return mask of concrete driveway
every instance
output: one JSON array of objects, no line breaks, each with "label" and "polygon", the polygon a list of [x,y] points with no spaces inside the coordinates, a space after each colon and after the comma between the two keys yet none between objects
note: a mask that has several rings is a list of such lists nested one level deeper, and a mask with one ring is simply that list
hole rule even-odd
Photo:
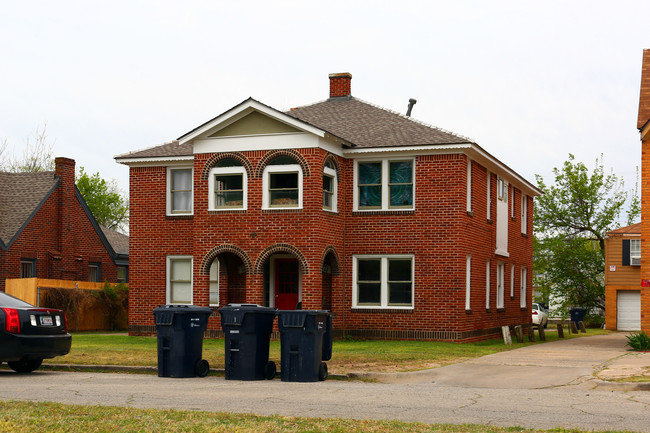
[{"label": "concrete driveway", "polygon": [[539,428],[565,427],[592,430],[624,430],[650,432],[650,392],[636,390],[603,388],[605,383],[594,377],[593,373],[616,364],[627,356],[623,334],[574,339],[529,347],[423,372],[380,377],[385,383],[331,380],[315,383],[286,383],[279,380],[252,382],[228,381],[219,377],[172,379],[146,375],[53,372],[42,371],[27,375],[19,375],[5,370],[0,372],[0,400],[54,401],[63,403],[155,408],[167,408],[254,413],[263,415],[278,414],[291,416],[353,418],[360,419],[393,419],[431,423],[468,423]]}]

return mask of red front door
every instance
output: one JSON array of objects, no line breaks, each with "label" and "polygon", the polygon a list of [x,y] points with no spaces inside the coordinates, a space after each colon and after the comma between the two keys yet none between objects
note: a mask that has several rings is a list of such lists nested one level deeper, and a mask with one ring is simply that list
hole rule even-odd
[{"label": "red front door", "polygon": [[295,310],[296,306],[299,301],[299,267],[297,259],[275,259],[275,307],[282,310]]}]

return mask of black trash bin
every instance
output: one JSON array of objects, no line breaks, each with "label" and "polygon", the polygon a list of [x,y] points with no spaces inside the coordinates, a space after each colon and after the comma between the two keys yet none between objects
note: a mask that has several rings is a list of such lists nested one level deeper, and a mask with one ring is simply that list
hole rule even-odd
[{"label": "black trash bin", "polygon": [[225,379],[230,380],[253,380],[274,379],[277,370],[275,363],[269,360],[269,350],[270,338],[277,309],[251,304],[230,304],[220,309],[222,327],[225,337]]},{"label": "black trash bin", "polygon": [[281,381],[302,382],[313,382],[326,379],[328,375],[327,366],[324,361],[331,359],[332,351],[332,320],[329,312],[321,310],[282,310],[277,312],[281,343]]},{"label": "black trash bin", "polygon": [[570,309],[570,313],[571,321],[575,323],[577,328],[579,322],[584,320],[585,315],[586,311],[584,308],[576,307],[574,307]]},{"label": "black trash bin", "polygon": [[209,316],[214,312],[211,308],[191,305],[164,305],[153,310],[157,333],[158,359],[158,377],[184,378],[197,376],[203,377],[209,373],[209,363],[202,359],[202,352],[203,336],[207,326]]}]

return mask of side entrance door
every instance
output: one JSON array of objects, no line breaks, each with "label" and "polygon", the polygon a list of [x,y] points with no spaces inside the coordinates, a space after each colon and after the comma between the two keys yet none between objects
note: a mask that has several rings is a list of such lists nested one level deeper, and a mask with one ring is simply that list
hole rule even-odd
[{"label": "side entrance door", "polygon": [[299,287],[300,283],[299,266],[297,259],[275,259],[275,307],[282,310],[295,310],[299,300]]}]

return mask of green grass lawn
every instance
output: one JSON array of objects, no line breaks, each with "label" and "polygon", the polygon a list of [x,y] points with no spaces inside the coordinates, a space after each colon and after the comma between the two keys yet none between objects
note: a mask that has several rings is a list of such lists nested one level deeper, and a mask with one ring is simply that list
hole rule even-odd
[{"label": "green grass lawn", "polygon": [[[422,341],[371,341],[335,340],[333,344],[333,357],[328,363],[330,373],[342,374],[362,371],[385,372],[410,371],[440,366],[532,344],[542,344],[538,341],[533,343],[515,343],[509,347],[504,345],[502,340],[491,340],[474,343],[426,342]],[[132,337],[116,334],[111,335],[92,333],[74,333],[72,340],[71,354],[44,361],[51,364],[111,365],[141,366],[157,366],[157,341],[155,337]],[[203,358],[207,360],[212,368],[224,368],[224,339],[205,339],[203,343]],[[280,341],[271,341],[270,359],[280,364]],[[587,334],[565,335],[569,338],[608,332],[590,329]],[[558,339],[556,332],[547,332],[547,341],[553,341]]]},{"label": "green grass lawn", "polygon": [[439,433],[457,432],[462,433],[500,433],[511,432],[534,433],[542,432],[579,433],[584,431],[573,429],[557,429],[549,430],[525,429],[517,427],[505,428],[480,425],[459,425],[408,423],[396,421],[382,421],[246,415],[229,413],[215,413],[196,411],[159,410],[116,407],[65,405],[52,403],[10,402],[0,401],[0,432],[22,433],[35,431],[77,433],[108,432],[232,432],[251,433],[282,432],[329,432],[352,433],[358,432],[393,433],[418,433],[422,432]]}]

